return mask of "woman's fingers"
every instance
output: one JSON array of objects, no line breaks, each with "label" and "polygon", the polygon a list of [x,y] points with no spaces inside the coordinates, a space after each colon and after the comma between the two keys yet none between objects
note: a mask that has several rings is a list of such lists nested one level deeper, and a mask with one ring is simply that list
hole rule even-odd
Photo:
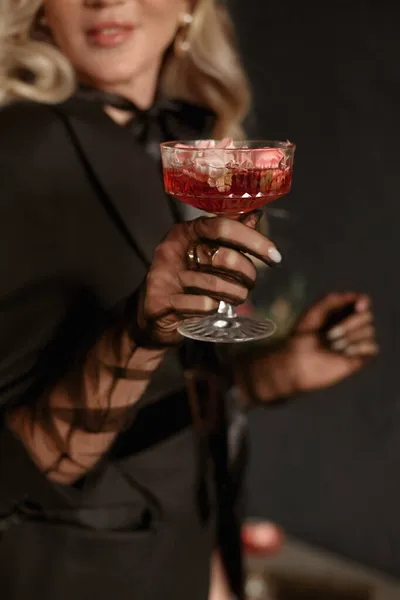
[{"label": "woman's fingers", "polygon": [[367,324],[362,325],[355,329],[351,328],[356,320],[351,321],[349,329],[343,331],[342,337],[329,340],[330,347],[333,351],[342,353],[348,356],[358,357],[362,357],[366,358],[371,356],[375,356],[379,351],[379,347],[375,339],[375,329],[372,324],[368,324],[372,319],[361,319],[357,323],[363,323],[367,320]]},{"label": "woman's fingers", "polygon": [[[297,330],[299,333],[322,329],[325,335],[327,324],[332,317],[336,319],[341,312],[351,308],[353,314],[360,314],[369,309],[370,299],[365,295],[361,295],[356,292],[339,292],[329,293],[313,304],[302,316],[298,324]],[[337,332],[337,337],[341,337],[341,332]],[[331,330],[337,329],[332,325]],[[336,332],[333,335],[334,338]]]},{"label": "woman's fingers", "polygon": [[331,341],[331,345],[332,349],[340,351],[347,347],[348,345],[356,343],[363,341],[374,340],[375,336],[375,328],[371,325],[365,325],[357,329],[346,332],[344,336],[338,339]]},{"label": "woman's fingers", "polygon": [[216,300],[234,304],[241,304],[246,300],[248,293],[248,289],[244,286],[234,282],[228,281],[214,274],[188,270],[179,274],[179,280],[186,294],[207,296]]},{"label": "woman's fingers", "polygon": [[200,244],[196,250],[199,261],[198,269],[204,272],[218,274],[231,280],[235,280],[240,282],[250,289],[254,286],[257,275],[257,270],[251,260],[240,252],[226,247],[218,247],[216,252],[206,244]]},{"label": "woman's fingers", "polygon": [[202,240],[212,244],[213,246],[218,245],[244,252],[253,256],[272,266],[279,264],[282,260],[282,256],[274,244],[267,238],[252,228],[247,226],[241,222],[221,217],[207,218],[202,217],[187,224],[189,228],[189,234],[192,241]]},{"label": "woman's fingers", "polygon": [[361,313],[357,313],[353,314],[345,319],[340,323],[328,331],[326,335],[327,339],[331,341],[337,340],[344,337],[357,330],[373,322],[373,315],[371,311],[367,310],[367,311]]},{"label": "woman's fingers", "polygon": [[370,340],[363,341],[357,342],[351,344],[345,348],[344,353],[345,355],[353,357],[359,357],[366,358],[374,356],[379,353],[379,347],[374,341]]},{"label": "woman's fingers", "polygon": [[255,230],[260,215],[251,213],[241,222],[219,217],[202,218],[189,222],[175,225],[155,250],[150,270],[146,279],[141,321],[153,329],[154,338],[164,343],[167,341],[176,342],[176,330],[181,320],[186,318],[201,317],[214,313],[218,308],[220,300],[230,304],[240,304],[246,300],[249,289],[254,285],[256,277],[256,269],[251,260],[245,254],[256,257],[270,265],[281,263],[282,257],[273,243]]},{"label": "woman's fingers", "polygon": [[373,314],[370,308],[370,299],[364,295],[358,298],[355,303],[355,312],[336,325],[326,333],[326,338],[332,350],[343,354],[350,357],[365,358],[375,356],[380,350],[375,338],[375,329],[373,325]]}]

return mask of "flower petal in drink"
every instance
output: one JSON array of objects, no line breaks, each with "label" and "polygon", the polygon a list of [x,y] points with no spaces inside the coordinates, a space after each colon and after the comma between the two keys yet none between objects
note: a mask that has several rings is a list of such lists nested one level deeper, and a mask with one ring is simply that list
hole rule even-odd
[{"label": "flower petal in drink", "polygon": [[286,158],[284,153],[280,149],[274,148],[266,148],[261,150],[255,150],[252,152],[253,156],[253,164],[255,168],[266,169],[278,169],[282,161]]},{"label": "flower petal in drink", "polygon": [[224,139],[218,142],[217,143],[215,147],[221,149],[234,149],[235,147],[234,143],[232,138],[224,138]]},{"label": "flower petal in drink", "polygon": [[[182,153],[178,151],[174,153],[175,158],[178,163],[185,164],[189,164],[193,162],[195,158],[196,154],[194,147],[189,145],[183,144],[178,144],[177,143],[176,148],[182,149]],[[192,148],[194,152],[189,152]]]},{"label": "flower petal in drink", "polygon": [[204,149],[215,148],[216,146],[216,141],[214,140],[202,140],[197,142],[195,148],[198,149]]}]

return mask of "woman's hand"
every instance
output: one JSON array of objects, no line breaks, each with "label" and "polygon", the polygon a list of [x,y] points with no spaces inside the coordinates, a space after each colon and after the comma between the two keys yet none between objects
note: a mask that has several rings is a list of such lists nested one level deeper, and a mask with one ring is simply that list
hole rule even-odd
[{"label": "woman's hand", "polygon": [[[310,308],[300,320],[293,334],[283,349],[272,355],[258,356],[251,367],[251,371],[254,388],[254,394],[262,400],[271,401],[278,398],[331,386],[350,376],[364,366],[369,359],[377,354],[379,349],[376,341],[370,302],[367,296],[352,292],[329,294]],[[324,328],[331,315],[345,308],[352,304],[354,308],[352,313],[326,332]]]},{"label": "woman's hand", "polygon": [[[208,218],[202,217],[193,221],[176,225],[157,248],[142,293],[138,316],[139,328],[151,343],[166,345],[178,343],[181,338],[177,330],[183,320],[190,317],[203,317],[217,310],[220,300],[236,305],[244,302],[256,279],[256,269],[251,261],[244,253],[260,259],[269,265],[280,263],[281,257],[277,249],[266,237],[254,230],[259,220],[259,212],[253,212],[241,221],[218,217]],[[196,260],[189,261],[188,253],[194,253]]]},{"label": "woman's hand", "polygon": [[[367,296],[354,293],[330,294],[310,308],[301,319],[287,348],[287,357],[294,382],[294,386],[299,392],[309,391],[330,386],[353,374],[361,368],[370,358],[378,353],[370,301]],[[354,302],[354,312],[324,334],[320,333],[327,319],[331,313],[344,308]]]}]

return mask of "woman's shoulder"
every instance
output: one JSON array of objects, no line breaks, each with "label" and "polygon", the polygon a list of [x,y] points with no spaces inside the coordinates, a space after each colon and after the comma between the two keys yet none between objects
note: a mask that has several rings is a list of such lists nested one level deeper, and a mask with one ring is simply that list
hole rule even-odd
[{"label": "woman's shoulder", "polygon": [[25,133],[28,131],[33,131],[39,127],[45,125],[50,125],[54,123],[56,119],[56,115],[51,105],[32,101],[23,101],[22,100],[8,103],[0,107],[0,131],[11,129],[16,133]]},{"label": "woman's shoulder", "polygon": [[0,173],[1,205],[3,212],[7,207],[12,211],[12,203],[21,207],[21,202],[28,202],[35,194],[43,199],[43,204],[46,196],[45,192],[48,188],[61,182],[64,171],[68,167],[71,154],[70,147],[71,142],[66,127],[53,106],[32,102],[21,101],[9,104],[0,108]]},{"label": "woman's shoulder", "polygon": [[31,101],[16,101],[8,104],[0,108],[0,156],[2,160],[6,155],[11,156],[17,151],[20,157],[34,151],[43,150],[54,142],[59,143],[63,132],[63,127],[61,121],[53,107],[49,105]]}]

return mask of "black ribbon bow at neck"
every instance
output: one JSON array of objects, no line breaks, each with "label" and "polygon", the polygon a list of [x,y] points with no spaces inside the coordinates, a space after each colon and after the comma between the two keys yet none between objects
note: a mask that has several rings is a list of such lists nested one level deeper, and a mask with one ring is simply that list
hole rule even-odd
[{"label": "black ribbon bow at neck", "polygon": [[145,110],[139,108],[130,100],[116,94],[81,85],[77,93],[78,97],[104,106],[108,106],[131,113],[132,117],[125,126],[152,157],[159,160],[160,156],[159,146],[162,142],[172,140],[186,140],[210,137],[215,120],[215,115],[211,111],[200,106],[176,99],[168,99],[159,94],[151,107]]}]

